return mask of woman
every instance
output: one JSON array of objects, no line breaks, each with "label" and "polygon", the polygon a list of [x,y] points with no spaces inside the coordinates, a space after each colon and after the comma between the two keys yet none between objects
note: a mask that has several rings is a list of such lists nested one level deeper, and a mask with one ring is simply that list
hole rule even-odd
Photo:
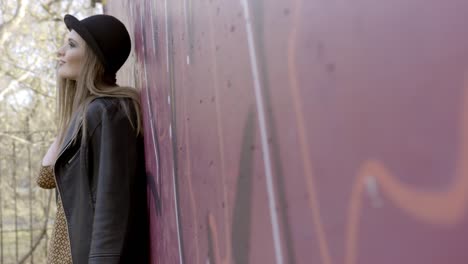
[{"label": "woman", "polygon": [[116,73],[127,59],[131,48],[130,37],[124,25],[114,17],[106,15],[97,15],[81,20],[67,14],[63,20],[70,31],[63,46],[58,51],[58,111],[59,119],[58,136],[43,159],[38,185],[45,188],[56,188],[57,198],[57,214],[52,238],[49,247],[48,263],[148,263],[148,231],[146,195],[146,185],[138,92],[132,88],[118,86],[115,79]]}]

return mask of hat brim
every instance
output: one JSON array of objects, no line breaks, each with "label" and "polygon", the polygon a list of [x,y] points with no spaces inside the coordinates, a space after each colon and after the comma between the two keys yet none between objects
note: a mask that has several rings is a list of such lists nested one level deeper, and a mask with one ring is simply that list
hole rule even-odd
[{"label": "hat brim", "polygon": [[67,13],[64,17],[64,22],[67,27],[70,31],[74,30],[76,32],[82,37],[87,44],[95,53],[99,59],[103,64],[104,64],[105,68],[107,63],[104,56],[98,44],[94,38],[78,19],[72,15],[68,14]]}]

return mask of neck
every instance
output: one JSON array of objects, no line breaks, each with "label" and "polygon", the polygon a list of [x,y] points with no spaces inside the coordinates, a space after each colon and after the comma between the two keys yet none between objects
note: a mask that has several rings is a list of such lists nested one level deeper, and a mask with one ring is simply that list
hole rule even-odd
[{"label": "neck", "polygon": [[112,88],[118,86],[117,84],[111,84],[101,81],[95,84],[98,89],[100,90],[104,90],[110,88]]}]

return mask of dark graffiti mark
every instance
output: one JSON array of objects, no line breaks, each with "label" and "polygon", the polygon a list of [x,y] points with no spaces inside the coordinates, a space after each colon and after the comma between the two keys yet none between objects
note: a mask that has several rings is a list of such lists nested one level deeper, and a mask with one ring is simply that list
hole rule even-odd
[{"label": "dark graffiti mark", "polygon": [[232,248],[234,263],[239,264],[248,264],[250,251],[250,241],[252,198],[252,181],[253,153],[251,147],[254,143],[255,131],[255,112],[251,109],[254,107],[250,107],[244,128],[240,155],[239,168],[239,174],[237,180],[237,188],[233,213],[232,230],[231,239],[232,237]]},{"label": "dark graffiti mark", "polygon": [[[152,97],[152,89],[150,89],[150,81],[146,76],[151,76],[151,74],[148,74],[146,67],[145,69],[145,79],[146,83],[145,87],[148,105],[147,104],[149,115],[149,119],[151,130],[151,135],[155,150],[155,162],[157,170],[156,177],[156,189],[159,194],[161,193],[161,189],[163,185],[162,180],[162,176],[160,160],[160,143],[158,138],[155,134],[159,131],[157,123],[155,119],[156,119],[155,107],[154,107]],[[143,59],[146,66],[147,63],[147,58],[149,58],[148,49],[144,48],[143,50],[144,54],[144,58]],[[143,30],[142,28],[143,34],[143,43],[147,44],[147,36],[146,31],[144,26],[142,24]]]},{"label": "dark graffiti mark", "polygon": [[149,194],[152,199],[155,206],[155,209],[157,216],[161,216],[162,214],[162,201],[160,195],[160,189],[158,189],[154,180],[154,178],[151,173],[151,172],[148,171],[146,172],[147,176],[147,185],[149,188],[150,192]]},{"label": "dark graffiti mark", "polygon": [[141,24],[140,21],[140,17],[142,15],[139,10],[140,10],[139,5],[134,6],[134,10],[136,10],[136,15],[135,17],[139,18],[133,25],[134,39],[134,49],[136,57],[139,62],[141,61],[143,56],[142,51],[144,48],[143,36],[142,36],[144,28]]},{"label": "dark graffiti mark", "polygon": [[[139,82],[135,87],[142,87],[146,93],[147,101],[146,109],[148,112],[149,121],[151,130],[149,132],[146,136],[151,136],[154,145],[156,172],[156,178],[148,175],[147,180],[148,187],[150,188],[152,198],[155,203],[156,214],[160,216],[162,212],[162,200],[160,199],[162,184],[160,157],[160,143],[155,133],[157,133],[157,123],[155,120],[156,114],[155,114],[152,100],[152,96],[148,78],[147,77],[147,69],[143,66],[140,73],[135,67],[135,76],[139,76]],[[136,54],[138,60],[142,62],[143,65],[147,65],[148,51],[146,47],[147,39],[146,40],[147,34],[146,28],[143,24],[147,18],[145,11],[141,12],[141,8],[136,8],[137,17],[142,17],[138,21],[139,23],[134,24]]]},{"label": "dark graffiti mark", "polygon": [[155,61],[160,61],[160,51],[158,37],[160,35],[160,31],[158,23],[156,23],[155,18],[154,16],[153,18],[153,14],[157,14],[157,10],[155,6],[155,1],[149,1],[149,7],[146,9],[149,14],[152,30],[151,39],[153,47],[153,51],[155,55]]},{"label": "dark graffiti mark", "polygon": [[154,110],[151,98],[150,88],[147,88],[147,95],[149,99],[148,102],[149,102],[148,109],[150,117],[149,116],[149,121],[153,130],[151,132],[152,139],[154,146],[154,156],[156,168],[156,178],[155,189],[159,194],[161,193],[161,189],[163,185],[163,181],[161,167],[160,156],[161,158],[160,151],[160,143],[158,138],[155,134],[158,130],[157,122],[155,121],[154,114]]}]

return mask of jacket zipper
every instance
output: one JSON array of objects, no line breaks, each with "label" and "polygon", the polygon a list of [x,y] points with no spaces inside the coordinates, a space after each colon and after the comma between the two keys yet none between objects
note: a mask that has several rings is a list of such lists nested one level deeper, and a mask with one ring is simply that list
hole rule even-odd
[{"label": "jacket zipper", "polygon": [[78,155],[80,152],[80,150],[78,150],[67,163],[68,164],[69,164],[76,159]]}]

